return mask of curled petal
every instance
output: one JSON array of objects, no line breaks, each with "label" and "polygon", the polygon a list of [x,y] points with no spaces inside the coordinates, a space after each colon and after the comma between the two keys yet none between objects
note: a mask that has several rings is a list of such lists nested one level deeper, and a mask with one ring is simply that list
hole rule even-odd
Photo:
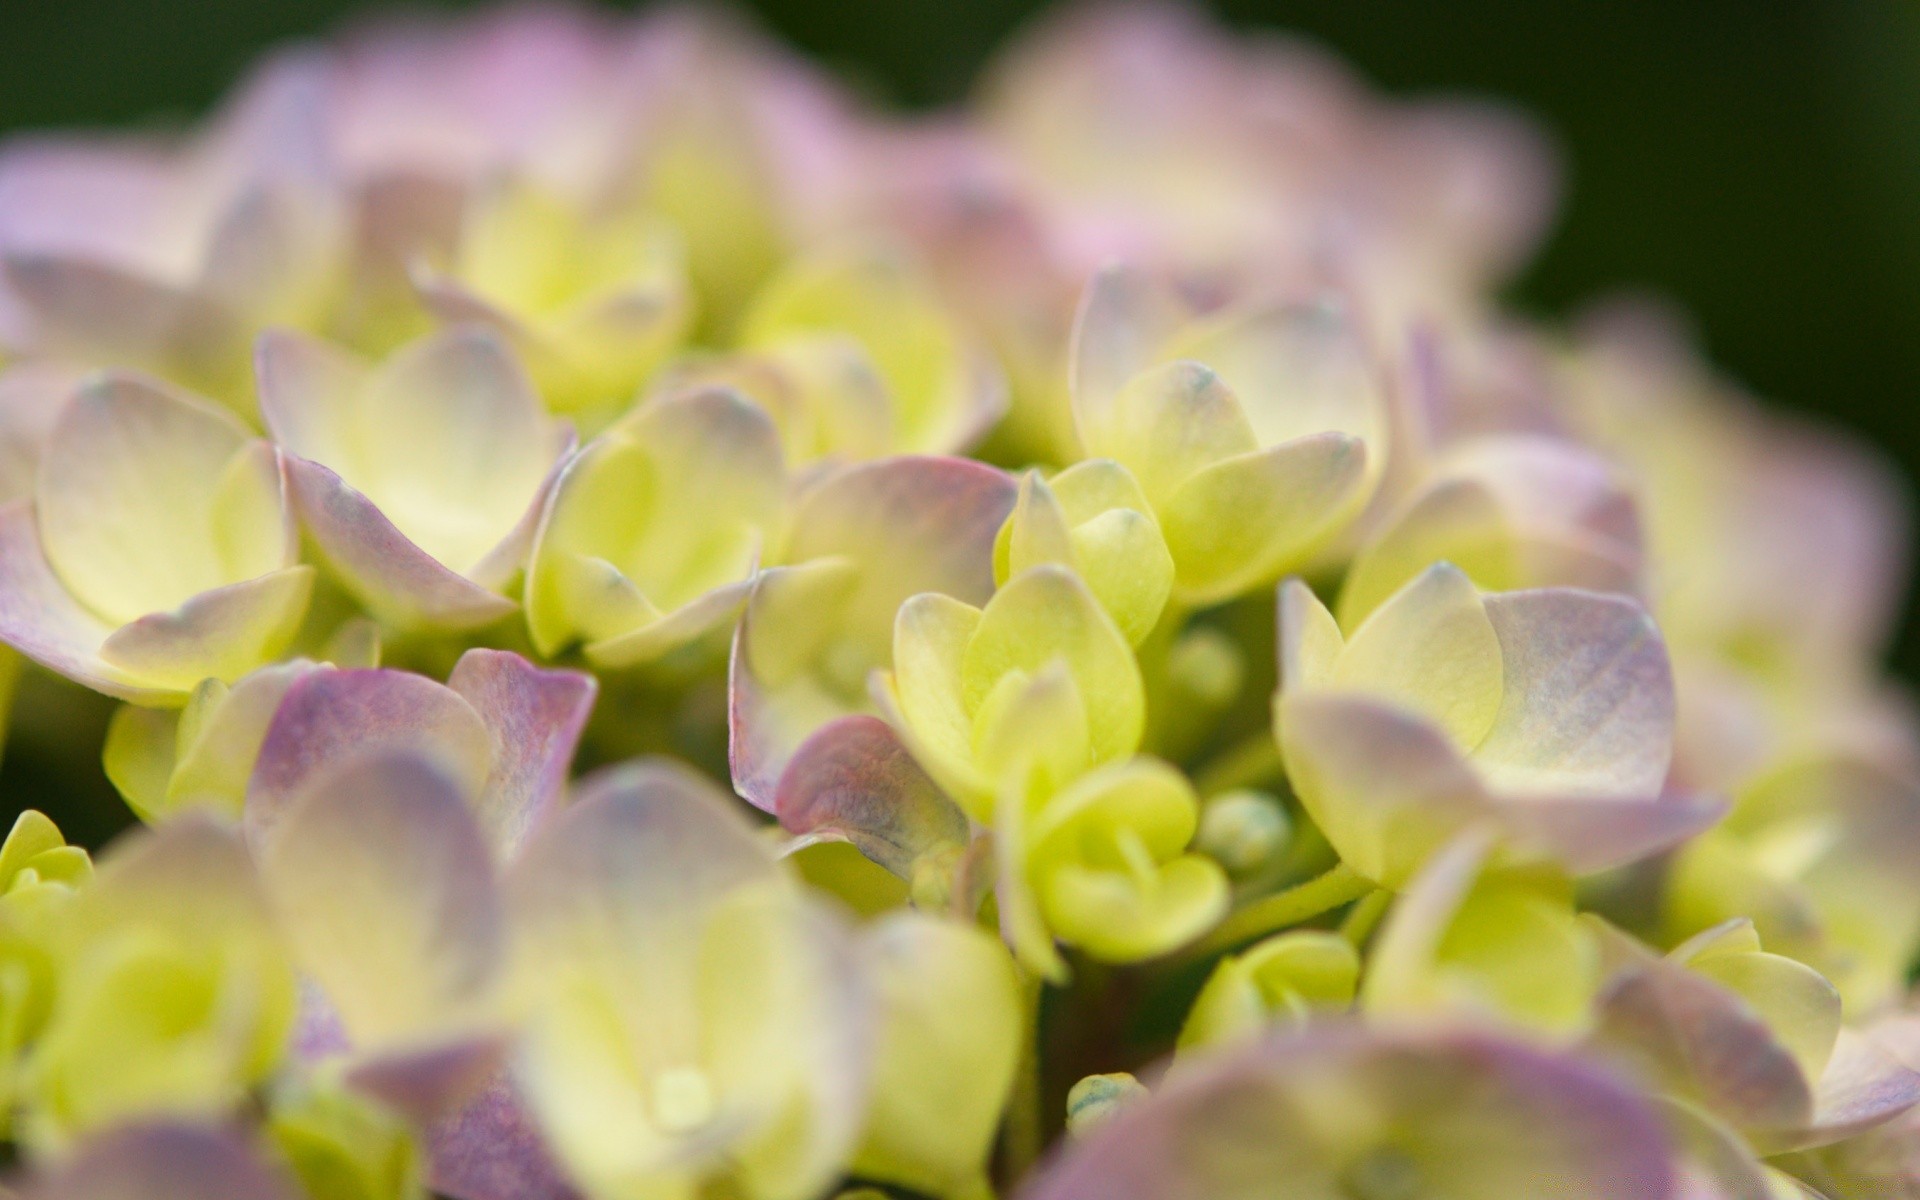
[{"label": "curled petal", "polygon": [[1819,1147],[1850,1139],[1867,1130],[1883,1124],[1920,1105],[1920,1076],[1862,1033],[1842,1029],[1826,1068],[1815,1085],[1813,1114],[1809,1123],[1797,1128],[1756,1131],[1751,1136],[1762,1151],[1768,1154]]},{"label": "curled petal", "polygon": [[1716,824],[1729,810],[1723,798],[1684,793],[1659,793],[1642,797],[1590,797],[1577,795],[1495,796],[1491,800],[1520,846],[1545,856],[1579,875],[1602,871],[1636,862],[1681,844]]},{"label": "curled petal", "polygon": [[303,523],[332,565],[351,583],[361,600],[382,617],[399,625],[471,628],[488,624],[515,611],[515,602],[442,564],[415,546],[368,498],[345,483],[337,474],[316,462],[295,458],[288,461],[289,487]]},{"label": "curled petal", "polygon": [[314,568],[300,564],[196,595],[174,611],[147,614],[111,632],[100,646],[100,659],[140,680],[186,692],[206,677],[231,682],[279,656],[292,640],[305,613],[315,577]]},{"label": "curled petal", "polygon": [[964,845],[970,835],[965,817],[916,764],[884,721],[864,715],[852,715],[829,722],[804,742],[783,771],[776,793],[775,810],[784,829],[804,837],[845,839],[868,857],[900,877],[910,879],[914,864],[932,850],[945,845]]},{"label": "curled petal", "polygon": [[1372,695],[1434,721],[1458,747],[1471,748],[1483,739],[1502,705],[1503,685],[1501,647],[1477,589],[1459,569],[1445,562],[1429,568],[1379,608],[1355,631],[1338,658],[1324,686]]},{"label": "curled petal", "polygon": [[148,682],[103,660],[100,650],[114,629],[75,600],[46,563],[30,503],[20,502],[0,509],[0,640],[49,669],[99,691],[139,704],[173,706],[185,703],[188,688]]},{"label": "curled petal", "polygon": [[530,833],[557,810],[579,739],[599,688],[594,677],[579,672],[540,670],[515,653],[475,648],[463,655],[447,681],[450,689],[470,703],[492,740],[491,770],[477,806],[480,822],[495,850],[510,858]]},{"label": "curled petal", "polygon": [[799,499],[782,561],[797,565],[762,573],[738,626],[730,666],[730,761],[735,787],[758,806],[771,810],[774,786],[788,758],[813,730],[838,717],[868,710],[867,676],[891,660],[896,614],[908,597],[925,592],[940,593],[970,604],[984,604],[994,591],[993,544],[1014,503],[1016,486],[1008,474],[966,459],[902,457],[863,464],[834,473]]},{"label": "curled petal", "polygon": [[1742,1129],[1795,1130],[1806,1127],[1814,1115],[1814,1091],[1792,1055],[1774,1037],[1763,1021],[1730,991],[1676,963],[1658,959],[1627,971],[1610,984],[1598,1002],[1597,1046],[1622,1057],[1666,1091],[1697,1102]]},{"label": "curled petal", "polygon": [[1070,340],[1070,385],[1076,422],[1084,439],[1099,440],[1093,434],[1107,426],[1120,391],[1142,373],[1162,360],[1163,352],[1186,314],[1176,299],[1137,270],[1116,264],[1103,267],[1089,284],[1080,301]]}]

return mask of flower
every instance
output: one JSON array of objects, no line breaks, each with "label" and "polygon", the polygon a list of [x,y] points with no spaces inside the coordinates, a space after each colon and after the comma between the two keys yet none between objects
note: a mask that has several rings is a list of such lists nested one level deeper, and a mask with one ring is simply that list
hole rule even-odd
[{"label": "flower", "polygon": [[1273,718],[1293,786],[1307,810],[1353,869],[1387,887],[1400,887],[1454,833],[1484,818],[1499,823],[1522,848],[1585,872],[1633,860],[1687,836],[1718,816],[1718,805],[1663,795],[1672,737],[1672,682],[1659,633],[1634,601],[1570,589],[1549,589],[1482,595],[1455,566],[1438,563],[1407,584],[1345,638],[1333,617],[1303,584],[1292,580],[1282,589],[1282,683]]},{"label": "flower", "polygon": [[484,332],[455,330],[412,343],[375,368],[325,344],[290,334],[271,334],[262,340],[259,365],[261,404],[268,428],[287,452],[289,482],[303,525],[346,585],[380,618],[401,627],[468,628],[512,614],[514,603],[500,594],[524,564],[544,498],[572,446],[572,432],[546,418],[520,365],[496,338]]},{"label": "flower", "polygon": [[94,378],[68,400],[47,440],[31,501],[18,501],[0,511],[0,638],[29,658],[98,690],[144,704],[177,706],[206,677],[230,682],[277,657],[287,647],[306,608],[315,571],[300,563],[281,456],[229,415],[138,375],[110,374]]}]

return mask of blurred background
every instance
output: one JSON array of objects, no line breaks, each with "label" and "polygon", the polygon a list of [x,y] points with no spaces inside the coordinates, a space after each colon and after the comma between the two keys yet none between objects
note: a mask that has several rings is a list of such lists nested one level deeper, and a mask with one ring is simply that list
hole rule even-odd
[{"label": "blurred background", "polygon": [[[1211,6],[1232,24],[1287,28],[1329,45],[1388,91],[1490,93],[1530,110],[1560,139],[1570,178],[1559,225],[1512,298],[1522,308],[1549,315],[1574,311],[1594,295],[1629,287],[1666,293],[1691,312],[1710,355],[1761,396],[1853,429],[1894,455],[1910,479],[1920,478],[1920,4],[1913,0],[1420,0],[1215,0]],[[319,33],[391,5],[337,0],[0,0],[0,130],[187,118],[202,111],[269,44]],[[1044,0],[753,0],[736,5],[879,100],[924,108],[962,100],[981,61]],[[1911,606],[1895,664],[1910,681],[1920,681],[1920,627]],[[125,819],[116,797],[105,793],[101,819]],[[33,763],[7,762],[15,786]]]}]

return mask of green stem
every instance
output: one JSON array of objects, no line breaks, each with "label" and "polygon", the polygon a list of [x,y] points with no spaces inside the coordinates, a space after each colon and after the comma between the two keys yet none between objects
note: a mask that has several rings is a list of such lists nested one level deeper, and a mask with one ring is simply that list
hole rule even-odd
[{"label": "green stem", "polygon": [[1022,979],[1027,1025],[1022,1053],[1002,1132],[1002,1159],[1009,1189],[1017,1184],[1040,1157],[1042,1134],[1042,1099],[1040,1069],[1040,1002],[1044,984],[1041,977],[1022,971]]},{"label": "green stem", "polygon": [[1184,957],[1198,958],[1233,949],[1265,935],[1294,926],[1360,898],[1374,889],[1374,885],[1341,862],[1320,876],[1260,900],[1232,914],[1208,936],[1189,948]]},{"label": "green stem", "polygon": [[1344,918],[1338,932],[1357,949],[1362,948],[1390,904],[1393,894],[1385,889],[1377,889],[1358,900]]}]

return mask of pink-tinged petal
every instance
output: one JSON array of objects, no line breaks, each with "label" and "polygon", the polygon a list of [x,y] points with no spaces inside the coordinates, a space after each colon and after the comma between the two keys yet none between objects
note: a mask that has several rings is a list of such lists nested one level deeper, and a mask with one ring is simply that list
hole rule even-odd
[{"label": "pink-tinged petal", "polygon": [[191,289],[140,277],[109,265],[54,254],[10,252],[0,262],[9,289],[32,315],[35,349],[73,359],[147,371],[186,381],[221,397],[245,395],[247,330],[237,315],[218,302]]},{"label": "pink-tinged petal", "polygon": [[911,879],[913,867],[923,854],[944,845],[964,846],[970,834],[966,818],[921,769],[885,722],[863,714],[838,719],[817,730],[797,751],[780,777],[774,807],[783,828],[804,838],[847,840],[873,861],[902,878]]},{"label": "pink-tinged petal", "polygon": [[1312,692],[1284,695],[1276,710],[1277,731],[1291,782],[1303,805],[1346,863],[1383,886],[1398,887],[1459,830],[1489,813],[1489,801],[1471,769],[1436,726],[1405,712],[1359,696]]},{"label": "pink-tinged petal", "polygon": [[1509,109],[1480,101],[1426,102],[1391,115],[1377,144],[1386,161],[1384,185],[1410,209],[1406,218],[1418,237],[1480,279],[1497,280],[1523,262],[1545,231],[1558,206],[1561,166],[1556,146],[1530,118]]},{"label": "pink-tinged petal", "polygon": [[461,656],[447,685],[470,704],[489,733],[493,745],[492,768],[478,804],[479,819],[497,853],[510,858],[534,829],[557,810],[582,730],[594,704],[598,685],[592,676],[578,672],[539,669],[517,654],[476,648]]},{"label": "pink-tinged petal", "polygon": [[482,1033],[469,1036],[458,1036],[440,1043],[376,1053],[362,1057],[345,1070],[344,1079],[348,1086],[375,1098],[420,1127],[461,1111],[483,1090],[500,1069],[509,1049],[505,1036]]},{"label": "pink-tinged petal", "polygon": [[295,1200],[302,1194],[280,1171],[263,1160],[237,1132],[194,1124],[146,1124],[120,1128],[94,1138],[49,1173],[30,1182],[23,1195],[29,1200]]},{"label": "pink-tinged petal", "polygon": [[1620,1059],[1663,1090],[1693,1101],[1742,1129],[1796,1130],[1805,1127],[1813,1117],[1815,1097],[1795,1058],[1774,1037],[1759,1015],[1730,991],[1676,963],[1658,959],[1628,970],[1609,985],[1597,1003],[1597,1024],[1592,1039],[1597,1048]]},{"label": "pink-tinged petal", "polygon": [[93,689],[137,704],[174,707],[184,703],[189,689],[153,686],[103,661],[99,651],[114,630],[76,602],[52,572],[43,555],[31,503],[23,501],[0,508],[0,639],[43,666]]},{"label": "pink-tinged petal", "polygon": [[1269,447],[1327,432],[1342,433],[1379,451],[1387,417],[1384,373],[1356,314],[1354,301],[1334,292],[1300,298],[1275,300],[1234,309],[1200,321],[1177,338],[1171,352],[1214,370],[1238,399],[1261,447]]},{"label": "pink-tinged petal", "polygon": [[32,496],[37,467],[62,408],[86,379],[86,371],[63,364],[25,362],[9,365],[0,376],[0,505]]},{"label": "pink-tinged petal", "polygon": [[1124,386],[1163,358],[1164,351],[1186,315],[1176,298],[1141,272],[1118,264],[1105,267],[1094,276],[1080,302],[1070,338],[1070,387],[1076,419],[1084,438],[1089,431],[1103,428],[1111,415],[1113,403]]},{"label": "pink-tinged petal", "polygon": [[[843,715],[862,693],[840,694],[807,678],[806,654],[818,651],[818,643],[834,636],[831,620],[819,619],[837,611],[859,582],[858,569],[842,558],[817,559],[797,567],[775,567],[757,574],[733,636],[729,662],[729,767],[735,791],[764,811],[775,811],[777,783],[790,758],[813,731]],[[810,612],[815,616],[810,630],[795,630],[793,617]],[[762,642],[756,633],[763,623],[781,633]]]},{"label": "pink-tinged petal", "polygon": [[361,436],[351,458],[326,463],[376,502],[416,543],[452,568],[466,572],[523,520],[556,458],[555,426],[546,414],[523,367],[508,347],[488,331],[456,327],[407,344],[369,372],[363,394],[338,400],[352,402]]},{"label": "pink-tinged petal", "polygon": [[1843,1028],[1822,1077],[1815,1086],[1812,1120],[1799,1128],[1759,1130],[1749,1134],[1762,1153],[1773,1154],[1819,1147],[1843,1141],[1884,1123],[1920,1105],[1920,1076],[1864,1034]]},{"label": "pink-tinged petal", "polygon": [[254,361],[261,417],[275,441],[295,455],[325,462],[338,462],[352,455],[357,436],[349,406],[342,402],[364,385],[369,364],[330,342],[285,330],[274,329],[264,332],[256,343]]},{"label": "pink-tinged petal", "polygon": [[[1573,442],[1542,435],[1489,435],[1467,442],[1449,456],[1445,472],[1482,482],[1502,503],[1523,528],[1544,532],[1558,531],[1566,538],[1637,573],[1642,561],[1644,534],[1634,491],[1620,471],[1604,457]],[[1566,586],[1589,586],[1577,580],[1555,581]]]},{"label": "pink-tinged petal", "polygon": [[466,783],[411,747],[343,758],[312,777],[286,808],[258,849],[260,870],[289,949],[300,968],[318,983],[355,1046],[361,1051],[420,1050],[482,1019],[504,965],[504,919],[490,849],[470,810]]},{"label": "pink-tinged petal", "polygon": [[1023,1200],[1152,1200],[1269,1196],[1281,1193],[1313,1198],[1369,1194],[1373,1166],[1396,1188],[1410,1182],[1424,1194],[1515,1200],[1551,1194],[1557,1200],[1673,1200],[1676,1184],[1670,1144],[1652,1108],[1624,1082],[1581,1059],[1480,1035],[1426,1031],[1376,1032],[1332,1023],[1307,1033],[1275,1039],[1183,1069],[1146,1101],[1071,1143],[1020,1195]]},{"label": "pink-tinged petal", "polygon": [[459,629],[480,627],[511,614],[517,607],[514,601],[442,565],[407,538],[366,496],[346,484],[336,473],[315,462],[291,456],[288,461],[289,487],[302,520],[317,545],[355,593],[372,610],[393,624]]},{"label": "pink-tinged petal", "polygon": [[328,768],[349,759],[392,750],[405,750],[432,755],[438,766],[452,773],[469,795],[478,795],[490,770],[493,740],[480,716],[459,694],[425,677],[396,669],[318,671],[291,685],[269,725],[248,786],[244,820],[250,840],[259,847],[267,844],[275,827],[306,787]]},{"label": "pink-tinged petal", "polygon": [[1719,797],[1678,792],[1648,796],[1598,797],[1573,795],[1528,797],[1495,796],[1491,802],[1521,847],[1541,853],[1576,874],[1589,874],[1636,862],[1678,845],[1717,823],[1728,812],[1728,801]]},{"label": "pink-tinged petal", "polygon": [[427,1132],[430,1185],[438,1192],[458,1200],[579,1200],[579,1193],[566,1181],[510,1077],[504,1072],[496,1073],[477,1096],[458,1112],[434,1124]]},{"label": "pink-tinged petal", "polygon": [[172,612],[148,614],[118,628],[102,642],[101,660],[147,683],[188,691],[208,677],[230,682],[279,657],[291,642],[306,611],[315,576],[314,568],[300,564],[196,595]]},{"label": "pink-tinged petal", "polygon": [[983,604],[993,591],[992,546],[1016,499],[1017,483],[1005,472],[969,459],[907,456],[856,465],[834,475],[803,496],[796,507],[793,530],[782,560],[795,563],[839,554],[869,565],[887,578],[867,583],[860,608],[883,610],[884,639],[890,640],[892,616],[898,604],[885,601],[924,591],[940,591],[968,603]]},{"label": "pink-tinged petal", "polygon": [[[1017,485],[1005,472],[968,459],[899,457],[857,465],[829,476],[799,500],[783,560],[800,567],[765,571],[757,582],[736,632],[730,668],[730,760],[736,789],[761,808],[773,811],[774,787],[789,757],[814,729],[839,716],[866,710],[867,675],[890,662],[895,614],[909,595],[934,591],[980,605],[994,593],[993,545],[1016,499]],[[804,638],[794,639],[791,619],[804,613],[810,629]]]},{"label": "pink-tinged petal", "polygon": [[1675,704],[1672,674],[1664,642],[1644,608],[1624,597],[1555,588],[1490,595],[1485,606],[1501,643],[1506,690],[1493,726],[1472,756],[1495,793],[1657,796],[1671,761]]}]

